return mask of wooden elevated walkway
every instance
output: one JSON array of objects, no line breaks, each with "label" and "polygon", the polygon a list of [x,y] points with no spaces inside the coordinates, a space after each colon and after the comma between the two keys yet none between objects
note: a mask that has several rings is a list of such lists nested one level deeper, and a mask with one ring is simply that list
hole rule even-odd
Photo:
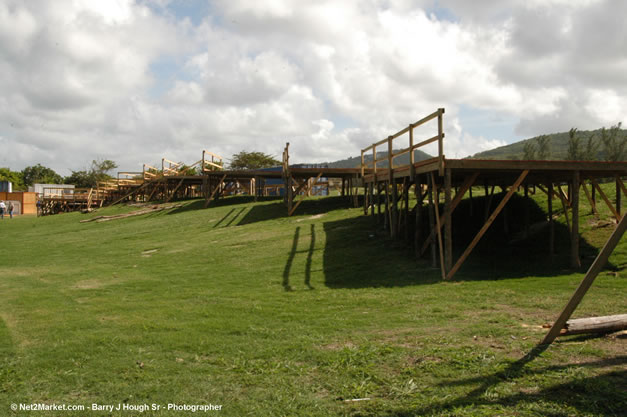
[{"label": "wooden elevated walkway", "polygon": [[[439,263],[443,279],[449,279],[453,277],[499,214],[503,211],[513,194],[520,190],[528,197],[529,188],[538,189],[547,194],[549,211],[550,239],[547,249],[554,253],[554,237],[553,202],[558,199],[565,213],[571,237],[571,266],[580,267],[579,248],[579,202],[581,188],[595,211],[597,203],[596,194],[600,195],[618,221],[621,217],[621,196],[627,194],[622,178],[627,175],[627,162],[571,161],[542,161],[447,159],[443,153],[444,134],[442,130],[444,109],[440,109],[435,112],[391,136],[362,150],[361,157],[361,174],[364,190],[364,213],[368,214],[369,208],[372,216],[382,223],[392,238],[397,238],[403,230],[407,236],[410,223],[416,225],[412,232],[417,256],[422,256],[430,246],[434,267]],[[453,258],[452,229],[452,213],[467,193],[471,199],[473,187],[483,187],[489,208],[496,187],[501,188],[505,194],[503,198],[490,214],[486,209],[484,225],[457,260]],[[414,144],[414,129],[432,120],[437,120],[437,135]],[[434,142],[438,142],[438,156],[419,162],[414,162],[414,150]],[[616,184],[616,203],[612,203],[598,184],[599,179],[613,178]],[[405,135],[408,137],[408,146],[399,151],[394,152],[393,141]],[[410,188],[415,194],[417,203],[411,210],[415,216],[415,222],[409,222],[409,202]],[[410,163],[402,166],[394,166],[394,159],[406,153],[410,153]],[[429,216],[429,230],[421,230],[422,216]],[[377,159],[377,146],[387,150],[387,156]],[[372,161],[366,162],[365,155],[372,151]],[[444,206],[441,214],[439,206],[443,196]],[[385,161],[388,167],[382,168],[377,165]]]}]

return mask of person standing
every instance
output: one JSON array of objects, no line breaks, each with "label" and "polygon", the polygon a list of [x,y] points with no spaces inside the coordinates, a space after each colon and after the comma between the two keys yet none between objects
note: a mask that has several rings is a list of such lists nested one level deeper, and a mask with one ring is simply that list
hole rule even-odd
[{"label": "person standing", "polygon": [[0,200],[0,220],[3,220],[5,209],[6,211],[6,206],[4,202],[5,201]]},{"label": "person standing", "polygon": [[14,208],[14,206],[12,202],[9,202],[8,210],[10,217],[11,220],[12,218]]}]

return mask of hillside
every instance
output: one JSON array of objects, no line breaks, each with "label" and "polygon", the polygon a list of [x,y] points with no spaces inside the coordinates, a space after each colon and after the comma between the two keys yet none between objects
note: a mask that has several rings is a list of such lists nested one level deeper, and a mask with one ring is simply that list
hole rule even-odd
[{"label": "hillside", "polygon": [[[361,156],[356,156],[341,160],[327,163],[330,168],[351,168],[360,167],[361,161]],[[420,150],[415,150],[414,153],[416,162],[432,158],[432,156]],[[409,164],[409,154],[405,154],[395,158],[394,163],[397,165],[404,165]],[[387,157],[388,153],[386,152],[377,152],[377,158]],[[372,161],[372,153],[365,155],[365,162]],[[379,162],[378,167],[382,167],[384,168],[388,166],[387,161]],[[400,150],[394,150],[394,152],[398,152]]]},{"label": "hillside", "polygon": [[[471,159],[523,159],[525,143],[537,141],[538,136],[490,150],[478,153],[472,156]],[[550,160],[562,160],[567,159],[569,134],[568,132],[562,132],[545,135],[549,137],[550,149]],[[578,131],[577,133],[581,139],[581,145],[584,146],[590,136],[594,135],[595,141],[600,142],[601,129],[590,131]],[[605,160],[605,153],[602,145],[600,145],[596,156],[597,160]],[[620,135],[627,140],[627,130],[621,128]]]}]

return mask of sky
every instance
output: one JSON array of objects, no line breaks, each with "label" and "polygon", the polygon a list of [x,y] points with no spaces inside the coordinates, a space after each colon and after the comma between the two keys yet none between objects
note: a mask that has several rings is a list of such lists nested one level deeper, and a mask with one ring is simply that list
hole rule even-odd
[{"label": "sky", "polygon": [[[0,0],[0,166],[17,170],[40,163],[65,176],[89,166],[92,160],[111,159],[124,171],[141,171],[143,163],[159,165],[162,158],[191,164],[201,158],[203,148],[228,158],[239,151],[261,151],[279,158],[286,142],[290,142],[290,162],[328,162],[359,155],[361,149],[392,134],[439,108],[444,108],[445,156],[457,159],[536,135],[577,129],[595,129],[625,121],[627,102],[627,2],[618,0],[413,0],[104,0]],[[438,127],[431,123],[417,132],[417,139],[434,136]]]}]

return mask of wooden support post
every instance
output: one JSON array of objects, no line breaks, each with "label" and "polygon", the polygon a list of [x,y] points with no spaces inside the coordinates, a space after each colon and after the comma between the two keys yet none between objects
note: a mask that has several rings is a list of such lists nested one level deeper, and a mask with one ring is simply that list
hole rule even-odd
[{"label": "wooden support post", "polygon": [[531,202],[529,198],[529,185],[525,183],[524,188],[524,196],[525,198],[523,203],[524,205],[524,237],[528,239],[530,228],[530,208]]},{"label": "wooden support post", "polygon": [[495,210],[480,230],[453,267],[446,276],[446,279],[451,279],[463,263],[496,218],[506,204],[529,173],[529,170],[524,170],[501,201]]},{"label": "wooden support post", "polygon": [[547,193],[548,199],[547,203],[548,207],[549,234],[549,253],[552,257],[555,252],[555,228],[553,216],[553,184],[552,179],[547,185]]},{"label": "wooden support post", "polygon": [[569,217],[568,210],[569,205],[563,192],[561,185],[557,184],[558,193],[556,193],[559,197],[561,202],[564,213],[566,223],[568,230],[569,228],[569,234],[572,229],[571,229]]},{"label": "wooden support post", "polygon": [[616,210],[611,203],[604,191],[603,191],[595,180],[591,180],[591,181],[593,185],[599,193],[606,204],[617,220],[617,223],[620,219],[620,216]]},{"label": "wooden support post", "polygon": [[585,180],[582,180],[581,185],[584,191],[584,193],[591,206],[591,212],[596,215],[598,216],[599,214],[596,208],[596,205],[592,198],[585,182]]},{"label": "wooden support post", "polygon": [[624,184],[620,175],[619,174],[616,178],[617,182],[619,186],[622,191],[622,192],[627,198],[627,189]]},{"label": "wooden support post", "polygon": [[438,115],[438,147],[439,169],[439,174],[440,176],[444,175],[444,160],[443,141],[444,137],[443,126],[443,120],[444,108],[440,108]]},{"label": "wooden support post", "polygon": [[[436,226],[440,259],[440,267],[443,281],[446,278],[446,274],[444,260],[444,255],[442,238],[441,227],[439,212],[439,197],[437,197],[434,206],[435,210]],[[435,175],[431,172],[431,180],[433,189],[437,191],[437,187],[435,181]]]},{"label": "wooden support post", "polygon": [[404,206],[405,211],[404,218],[404,233],[405,241],[409,241],[409,192],[411,185],[409,180],[406,176],[404,179],[404,200],[405,208]]},{"label": "wooden support post", "polygon": [[547,345],[552,343],[564,327],[566,323],[581,301],[602,269],[613,251],[618,244],[627,227],[627,216],[624,216],[593,263],[588,270],[584,278],[564,309],[559,316],[541,343],[541,345]]},{"label": "wooden support post", "polygon": [[445,168],[444,185],[445,196],[444,215],[445,231],[444,235],[445,249],[445,272],[448,273],[452,267],[453,256],[452,239],[452,215],[451,194],[452,172],[450,168]]},{"label": "wooden support post", "polygon": [[419,175],[415,177],[415,192],[416,196],[415,217],[414,240],[414,249],[416,258],[420,258],[421,254],[420,245],[422,238],[422,188],[420,176]]},{"label": "wooden support post", "polygon": [[392,178],[391,182],[392,188],[391,218],[390,221],[391,222],[390,226],[391,226],[390,230],[391,238],[393,239],[397,238],[398,232],[397,222],[398,216],[398,189],[396,179]]},{"label": "wooden support post", "polygon": [[385,192],[385,206],[384,225],[384,229],[388,231],[389,233],[391,220],[390,207],[389,185],[386,181],[384,184]]},{"label": "wooden support post", "polygon": [[616,200],[615,199],[616,206],[616,210],[619,217],[621,217],[621,200],[622,192],[621,188],[622,182],[620,178],[621,177],[617,175],[615,180],[615,184]]},{"label": "wooden support post", "polygon": [[375,182],[377,193],[377,198],[376,202],[377,208],[377,212],[376,221],[378,225],[381,221],[382,212],[381,207],[381,185],[379,182]]},{"label": "wooden support post", "polygon": [[413,182],[415,178],[415,155],[413,147],[414,143],[413,130],[413,126],[411,123],[408,128],[409,130],[409,146],[410,152],[409,156],[410,160],[410,181]]},{"label": "wooden support post", "polygon": [[184,180],[185,179],[181,179],[180,181],[174,189],[170,195],[166,200],[164,203],[168,203],[174,196],[176,192],[180,187],[183,184]]},{"label": "wooden support post", "polygon": [[[453,212],[461,201],[466,191],[471,188],[472,185],[476,179],[479,175],[479,171],[469,176],[464,182],[461,187],[459,191],[456,195],[451,204],[451,215]],[[429,237],[424,243],[420,251],[421,255],[425,252],[431,241],[431,237],[435,237],[436,230],[431,228]],[[440,222],[442,225],[448,222],[444,216],[440,218]]]},{"label": "wooden support post", "polygon": [[221,188],[222,182],[226,179],[227,175],[225,173],[220,180],[216,185],[216,186],[206,200],[204,207],[206,209],[216,194]]},{"label": "wooden support post", "polygon": [[[434,230],[436,226],[435,225],[434,200],[433,196],[434,188],[431,181],[428,180],[428,191],[429,215],[429,219],[430,229]],[[437,267],[436,242],[436,237],[434,232],[431,237],[431,249],[432,267],[435,268]]]},{"label": "wooden support post", "polygon": [[571,189],[572,226],[571,235],[571,266],[578,269],[581,265],[579,254],[579,195],[580,175],[580,171],[574,171],[573,174]]}]

